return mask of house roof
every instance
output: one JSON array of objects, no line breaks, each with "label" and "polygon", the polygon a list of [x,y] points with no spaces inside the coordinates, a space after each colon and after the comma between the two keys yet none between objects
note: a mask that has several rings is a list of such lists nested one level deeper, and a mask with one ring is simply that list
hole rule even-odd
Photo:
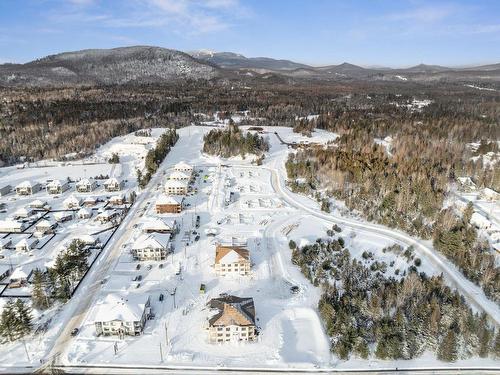
[{"label": "house roof", "polygon": [[167,180],[165,183],[165,188],[169,187],[170,188],[187,188],[187,183],[186,181],[172,180]]},{"label": "house roof", "polygon": [[161,194],[156,201],[156,205],[176,205],[181,204],[184,198],[182,197],[172,196],[168,196],[164,194]]},{"label": "house roof", "polygon": [[229,255],[230,257],[233,253],[237,257],[231,257],[234,259],[229,260],[228,263],[233,263],[243,259],[244,260],[249,260],[249,251],[245,247],[241,246],[227,246],[217,245],[216,250],[215,263],[218,264],[224,258]]},{"label": "house roof", "polygon": [[77,182],[76,185],[77,186],[85,186],[90,185],[94,183],[94,180],[91,180],[87,178],[83,178]]},{"label": "house roof", "polygon": [[38,221],[35,226],[36,227],[49,227],[53,224],[52,223],[45,219],[41,219],[43,220]]},{"label": "house roof", "polygon": [[81,201],[81,200],[74,196],[75,195],[71,195],[63,201],[63,205],[79,205]]},{"label": "house roof", "polygon": [[112,177],[112,178],[107,179],[104,183],[104,185],[117,184],[119,184],[120,183],[117,178]]},{"label": "house roof", "polygon": [[227,326],[230,325],[246,326],[251,325],[255,325],[255,308],[253,298],[242,298],[235,296],[228,295],[210,300],[208,304],[209,307],[219,311],[209,319],[210,326],[217,325]]},{"label": "house roof", "polygon": [[93,320],[96,322],[104,322],[118,320],[128,322],[138,321],[141,319],[147,304],[149,297],[143,294],[133,294],[111,293],[106,295],[103,299],[99,300],[93,310]]},{"label": "house roof", "polygon": [[190,179],[190,176],[185,173],[181,171],[177,171],[172,172],[169,177],[171,179],[187,180]]},{"label": "house roof", "polygon": [[23,181],[17,185],[16,184],[16,189],[19,188],[28,188],[32,186],[31,182],[28,180],[24,180],[26,181]]},{"label": "house roof", "polygon": [[28,210],[27,208],[23,207],[22,207],[15,211],[15,215],[25,216],[32,212],[32,210],[30,209]]},{"label": "house roof", "polygon": [[53,180],[48,183],[47,182],[47,187],[60,187],[64,185],[65,183],[64,184],[58,179],[54,179],[56,180]]},{"label": "house roof", "polygon": [[156,219],[149,220],[143,223],[143,230],[173,230],[175,226],[176,222],[175,220],[171,219],[172,220],[167,220],[160,218],[154,218]]},{"label": "house roof", "polygon": [[33,200],[29,205],[31,207],[42,207],[46,205],[48,203],[45,201],[43,201],[39,199],[35,199],[37,200]]},{"label": "house roof", "polygon": [[174,166],[174,170],[190,169],[194,168],[192,166],[187,163],[183,161],[181,161]]},{"label": "house roof", "polygon": [[38,242],[39,241],[35,238],[24,238],[22,239],[16,243],[15,247],[24,247],[31,248],[33,245],[34,244]]},{"label": "house roof", "polygon": [[14,220],[8,219],[6,220],[0,220],[0,229],[23,228],[25,225],[25,224]]},{"label": "house roof", "polygon": [[161,248],[165,249],[168,245],[170,240],[170,234],[150,233],[152,234],[143,234],[137,238],[132,247],[134,249],[157,248]]}]

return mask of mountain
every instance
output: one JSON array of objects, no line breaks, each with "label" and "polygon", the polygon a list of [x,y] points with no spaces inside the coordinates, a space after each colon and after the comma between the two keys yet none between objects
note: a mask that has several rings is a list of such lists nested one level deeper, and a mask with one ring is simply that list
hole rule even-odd
[{"label": "mountain", "polygon": [[121,84],[139,82],[143,83],[152,82],[166,82],[189,79],[210,79],[218,77],[221,73],[219,68],[208,63],[200,61],[183,52],[163,48],[142,46],[108,49],[93,49],[62,53],[45,57],[25,64],[8,64],[0,65],[0,85],[12,85],[43,86],[73,84]]},{"label": "mountain", "polygon": [[310,66],[288,60],[276,59],[264,57],[257,57],[249,58],[242,55],[230,52],[215,52],[207,50],[202,50],[198,51],[190,52],[191,56],[200,60],[215,64],[223,68],[230,69],[246,69],[269,70],[277,71],[288,70],[292,70],[302,68],[310,68]]},{"label": "mountain", "polygon": [[450,68],[437,65],[433,65],[419,64],[419,65],[408,68],[402,69],[396,69],[396,70],[404,72],[419,73],[433,73],[446,71],[451,70]]}]

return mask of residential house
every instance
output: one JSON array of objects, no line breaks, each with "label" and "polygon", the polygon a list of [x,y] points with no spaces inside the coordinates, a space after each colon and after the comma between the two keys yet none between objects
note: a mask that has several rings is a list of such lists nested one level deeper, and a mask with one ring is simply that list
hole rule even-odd
[{"label": "residential house", "polygon": [[120,181],[116,178],[110,178],[104,182],[104,187],[106,191],[111,192],[115,192],[119,191],[123,188],[124,184],[123,181]]},{"label": "residential house", "polygon": [[10,275],[9,280],[9,288],[19,288],[27,285],[28,282],[32,275],[34,270],[29,266],[20,266],[15,269]]},{"label": "residential house", "polygon": [[122,193],[117,195],[111,196],[109,200],[109,204],[114,205],[122,205],[125,203],[125,199]]},{"label": "residential house", "polygon": [[132,254],[134,259],[143,261],[144,260],[154,260],[156,261],[165,260],[167,256],[170,251],[170,234],[150,233],[152,234],[144,234],[140,236],[134,243],[132,247]]},{"label": "residential house", "polygon": [[91,314],[91,319],[93,319],[97,336],[103,335],[105,336],[116,335],[122,338],[126,335],[135,336],[142,334],[145,324],[151,313],[150,304],[150,297],[143,294],[136,294],[130,293],[126,295],[115,293],[108,293],[102,300],[98,301]]},{"label": "residential house", "polygon": [[96,215],[96,220],[102,224],[110,222],[114,220],[118,220],[120,216],[119,212],[118,212],[114,210],[106,210]]},{"label": "residential house", "polygon": [[171,180],[167,180],[164,186],[165,192],[168,195],[186,195],[188,191],[188,183],[184,181]]},{"label": "residential house", "polygon": [[39,242],[38,238],[30,237],[28,238],[24,238],[19,241],[15,246],[15,250],[18,252],[28,252],[34,249],[35,249]]},{"label": "residential house", "polygon": [[34,210],[32,208],[28,207],[22,207],[15,211],[14,216],[16,218],[27,218],[33,215],[34,214]]},{"label": "residential house", "polygon": [[15,187],[16,194],[19,195],[31,195],[41,190],[42,187],[40,183],[34,183],[32,184],[29,180],[28,182],[27,180],[22,182]]},{"label": "residential house", "polygon": [[95,197],[89,196],[90,197],[85,197],[82,204],[85,207],[92,207],[96,205],[97,203],[97,199]]},{"label": "residential house", "polygon": [[251,265],[249,253],[248,249],[242,246],[229,246],[217,245],[216,250],[214,267],[215,271],[218,276],[233,275],[245,276],[250,273]]},{"label": "residential house", "polygon": [[81,200],[73,195],[71,195],[63,201],[63,205],[65,209],[74,209],[79,208],[81,204]]},{"label": "residential house", "polygon": [[85,208],[81,208],[77,213],[77,217],[81,219],[88,219],[92,217],[92,211]]},{"label": "residential house", "polygon": [[61,194],[67,190],[69,189],[69,183],[66,181],[61,182],[60,180],[56,179],[47,183],[46,188],[48,194],[52,194],[53,195],[57,194]]},{"label": "residential house", "polygon": [[43,235],[45,234],[54,233],[54,229],[56,228],[58,224],[56,223],[50,222],[50,221],[46,219],[42,219],[36,223],[35,226],[35,231],[40,234]]},{"label": "residential house", "polygon": [[208,339],[210,343],[216,343],[244,341],[253,341],[256,337],[255,310],[253,298],[241,298],[236,296],[226,295],[222,295],[218,298],[211,299],[208,303],[209,308],[217,310],[215,314],[208,320]]},{"label": "residential house", "polygon": [[7,220],[0,220],[0,233],[20,233],[24,231],[26,229],[27,225],[26,223],[19,222],[15,220],[9,219],[5,219]]},{"label": "residential house", "polygon": [[96,180],[92,179],[84,178],[80,180],[75,184],[76,190],[77,192],[82,193],[89,193],[93,191],[97,186]]},{"label": "residential house", "polygon": [[29,204],[29,207],[36,209],[45,209],[50,208],[47,203],[47,201],[36,199]]},{"label": "residential house", "polygon": [[73,212],[63,211],[58,211],[53,214],[54,217],[57,222],[64,222],[69,221],[73,219]]},{"label": "residential house", "polygon": [[157,214],[172,213],[180,213],[182,210],[184,197],[172,196],[162,195],[156,200],[155,207]]}]

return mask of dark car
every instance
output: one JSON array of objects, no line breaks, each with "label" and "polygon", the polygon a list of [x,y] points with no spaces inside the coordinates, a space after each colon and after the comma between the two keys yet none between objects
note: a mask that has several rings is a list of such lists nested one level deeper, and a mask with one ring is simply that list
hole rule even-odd
[{"label": "dark car", "polygon": [[195,239],[193,240],[198,241],[200,239],[200,235],[196,235]]},{"label": "dark car", "polygon": [[161,294],[159,296],[159,300],[161,303],[164,299],[164,296],[165,295]]},{"label": "dark car", "polygon": [[71,330],[70,335],[74,337],[75,336],[79,333],[79,329],[77,328],[73,328],[75,329]]},{"label": "dark car", "polygon": [[294,287],[293,285],[290,289],[293,294],[295,294],[299,293],[300,290],[299,287],[294,285]]},{"label": "dark car", "polygon": [[140,270],[141,266],[142,265],[138,264],[137,263],[136,270]]}]

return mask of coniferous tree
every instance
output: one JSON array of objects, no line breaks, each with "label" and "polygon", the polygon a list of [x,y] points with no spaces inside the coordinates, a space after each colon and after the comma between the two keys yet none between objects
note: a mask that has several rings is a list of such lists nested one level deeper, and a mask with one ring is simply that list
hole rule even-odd
[{"label": "coniferous tree", "polygon": [[43,310],[49,307],[49,302],[47,293],[45,287],[44,282],[45,282],[43,273],[40,270],[36,269],[33,274],[33,281],[32,302],[34,307],[38,309]]},{"label": "coniferous tree", "polygon": [[444,337],[438,349],[437,358],[442,361],[448,362],[452,362],[456,361],[458,357],[457,342],[457,335],[454,329],[450,328]]}]

